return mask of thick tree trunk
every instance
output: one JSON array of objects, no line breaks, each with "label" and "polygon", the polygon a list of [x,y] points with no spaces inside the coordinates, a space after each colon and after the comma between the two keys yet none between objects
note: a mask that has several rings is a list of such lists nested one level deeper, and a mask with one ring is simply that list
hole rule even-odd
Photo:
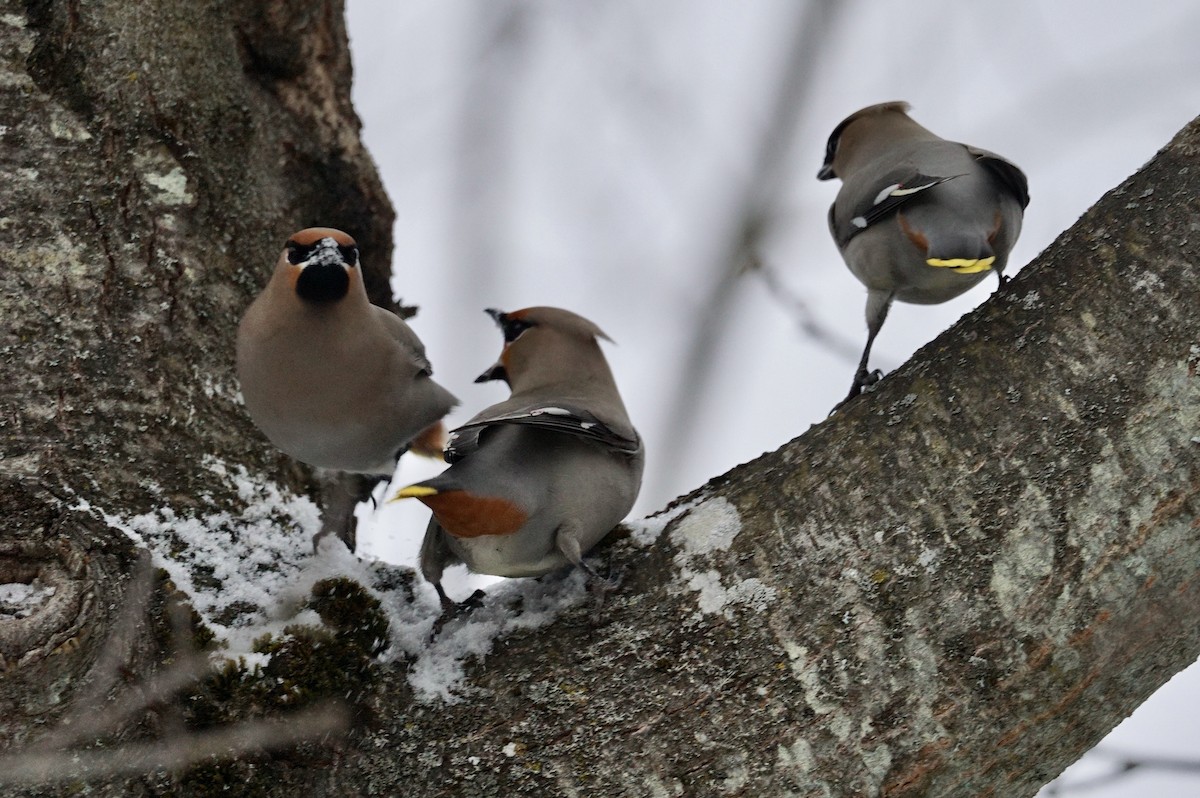
[{"label": "thick tree trunk", "polygon": [[[0,584],[35,581],[55,592],[38,613],[25,619],[0,619],[0,747],[18,745],[61,714],[80,685],[99,685],[97,672],[129,589],[135,554],[130,539],[104,522],[96,508],[129,516],[168,504],[184,518],[198,510],[237,512],[245,503],[229,480],[203,464],[208,457],[275,474],[294,489],[309,490],[310,477],[270,449],[243,414],[231,366],[235,325],[248,300],[263,283],[288,233],[319,222],[352,230],[370,257],[368,279],[376,302],[391,302],[387,280],[393,213],[358,135],[358,122],[349,103],[350,65],[341,2],[201,3],[49,0],[3,1],[0,5],[0,286],[3,296],[0,349],[0,495],[4,532],[0,540]],[[144,624],[125,641],[128,673],[154,669],[160,628]]]},{"label": "thick tree trunk", "polygon": [[[864,397],[795,441],[712,482],[680,504],[662,535],[617,542],[609,552],[626,579],[594,622],[582,608],[537,631],[515,634],[470,673],[471,694],[453,706],[416,702],[402,663],[354,671],[356,724],[343,738],[286,756],[243,755],[240,766],[210,765],[201,780],[176,773],[91,780],[92,795],[195,793],[278,795],[465,795],[1030,796],[1200,652],[1200,301],[1200,119],[1135,176],[1107,196],[1013,282]],[[187,4],[4,2],[2,47],[0,278],[6,307],[0,356],[0,504],[5,510],[0,582],[39,580],[57,590],[30,618],[0,621],[0,743],[10,755],[33,750],[63,713],[112,693],[106,673],[142,685],[149,674],[178,674],[180,613],[168,586],[139,577],[137,549],[95,509],[127,517],[168,506],[176,518],[239,512],[247,501],[216,461],[303,490],[309,478],[269,450],[241,413],[231,368],[233,327],[287,232],[317,222],[346,227],[359,236],[383,298],[391,216],[348,105],[349,69],[340,3],[270,3],[255,10]],[[166,698],[105,733],[101,750],[123,751],[198,721]],[[22,787],[29,795],[75,794],[82,782],[61,781],[80,757],[60,754],[54,784]]]}]

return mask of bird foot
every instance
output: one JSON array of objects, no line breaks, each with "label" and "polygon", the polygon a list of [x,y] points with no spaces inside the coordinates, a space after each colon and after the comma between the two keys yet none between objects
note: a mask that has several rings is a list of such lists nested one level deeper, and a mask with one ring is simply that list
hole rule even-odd
[{"label": "bird foot", "polygon": [[867,390],[872,388],[883,378],[883,372],[879,369],[875,369],[861,375],[857,378],[860,390]]},{"label": "bird foot", "polygon": [[601,617],[600,613],[604,606],[608,594],[615,592],[623,582],[623,571],[618,568],[615,572],[610,570],[609,575],[605,576],[583,562],[582,567],[587,576],[587,589],[592,599],[592,605],[590,614],[593,622],[599,622]]},{"label": "bird foot", "polygon": [[430,632],[429,641],[432,642],[440,633],[442,629],[447,623],[467,616],[477,609],[481,608],[486,594],[483,590],[478,589],[466,599],[460,602],[456,602],[449,598],[443,591],[439,589],[439,597],[441,602],[442,612],[435,622]]},{"label": "bird foot", "polygon": [[856,374],[851,389],[846,397],[832,408],[829,414],[831,416],[852,400],[864,392],[869,392],[882,378],[883,374],[881,370],[877,369],[869,371],[863,370]]},{"label": "bird foot", "polygon": [[317,555],[322,540],[331,535],[342,541],[350,552],[354,553],[356,549],[356,519],[351,518],[349,523],[339,527],[336,525],[322,526],[321,530],[312,536],[313,553]]},{"label": "bird foot", "polygon": [[587,587],[590,592],[604,594],[613,592],[619,588],[623,580],[623,571],[618,568],[615,572],[611,570],[607,576],[602,575],[597,571],[590,567],[585,567],[585,572],[587,575]]}]

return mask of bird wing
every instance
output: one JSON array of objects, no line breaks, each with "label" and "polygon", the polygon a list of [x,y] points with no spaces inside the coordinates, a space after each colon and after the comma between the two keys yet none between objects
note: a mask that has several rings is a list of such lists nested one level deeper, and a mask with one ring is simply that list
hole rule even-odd
[{"label": "bird wing", "polygon": [[392,337],[406,350],[410,352],[419,370],[427,376],[432,376],[432,366],[426,355],[425,347],[414,331],[396,313],[381,307],[372,304],[371,309],[381,320],[384,326]]},{"label": "bird wing", "polygon": [[971,156],[991,173],[1020,203],[1022,209],[1028,206],[1030,200],[1027,179],[1022,170],[1010,161],[994,153],[984,149],[968,145],[964,145]]},{"label": "bird wing", "polygon": [[893,213],[924,191],[963,175],[935,176],[926,175],[910,167],[901,167],[888,172],[872,182],[866,190],[860,187],[858,198],[848,207],[840,207],[836,201],[830,208],[829,221],[831,231],[839,248],[844,248],[854,236]]},{"label": "bird wing", "polygon": [[452,463],[468,455],[478,448],[481,433],[488,428],[498,425],[523,425],[573,435],[619,453],[633,455],[641,449],[641,439],[633,429],[616,429],[577,404],[567,402],[541,403],[515,408],[504,408],[504,403],[488,410],[451,432],[445,451],[446,461]]}]

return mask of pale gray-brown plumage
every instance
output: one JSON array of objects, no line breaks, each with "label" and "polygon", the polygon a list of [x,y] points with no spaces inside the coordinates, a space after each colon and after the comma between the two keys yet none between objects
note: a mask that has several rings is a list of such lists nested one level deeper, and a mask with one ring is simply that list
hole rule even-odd
[{"label": "pale gray-brown plumage", "polygon": [[[370,303],[364,288],[355,240],[344,232],[329,228],[307,228],[290,237],[264,290],[248,308],[239,325],[237,341],[237,370],[244,402],[253,421],[279,449],[298,460],[318,468],[390,478],[400,454],[414,444],[438,450],[442,419],[457,402],[454,397],[431,378],[432,372],[421,341],[399,315]],[[326,522],[319,536],[335,530],[353,548],[353,505],[360,495],[335,496],[336,507],[326,507]],[[379,479],[367,479],[367,492]]]},{"label": "pale gray-brown plumage", "polygon": [[831,133],[819,179],[839,178],[844,182],[829,212],[830,231],[849,269],[868,289],[866,312],[868,337],[847,402],[873,380],[867,366],[871,348],[893,300],[919,304],[941,303],[964,293],[994,270],[1003,285],[1007,257],[1020,232],[1023,212],[1029,201],[1026,177],[1018,167],[992,152],[943,139],[910,119],[906,102],[892,102],[869,106],[849,116]]},{"label": "pale gray-brown plumage", "polygon": [[598,339],[608,338],[595,324],[572,312],[550,307],[535,307],[508,313],[490,310],[506,339],[500,359],[477,380],[505,380],[513,391],[509,399],[487,408],[451,434],[445,455],[451,466],[439,476],[401,489],[394,498],[418,498],[434,511],[419,557],[423,576],[435,585],[445,609],[453,608],[440,583],[444,568],[461,561],[472,571],[510,577],[541,575],[573,563],[597,578],[581,557],[627,515],[639,492],[644,464],[643,443],[630,421]]}]

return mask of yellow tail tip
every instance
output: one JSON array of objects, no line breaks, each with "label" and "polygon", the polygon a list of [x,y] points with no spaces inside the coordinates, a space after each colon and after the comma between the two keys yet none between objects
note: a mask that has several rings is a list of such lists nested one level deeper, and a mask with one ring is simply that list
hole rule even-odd
[{"label": "yellow tail tip", "polygon": [[397,491],[388,501],[389,503],[408,498],[421,498],[435,495],[439,492],[431,487],[420,485],[411,485]]},{"label": "yellow tail tip", "polygon": [[995,261],[995,256],[990,256],[985,258],[977,259],[953,258],[949,259],[931,258],[926,260],[927,265],[940,268],[948,268],[958,273],[971,274],[989,270]]}]

